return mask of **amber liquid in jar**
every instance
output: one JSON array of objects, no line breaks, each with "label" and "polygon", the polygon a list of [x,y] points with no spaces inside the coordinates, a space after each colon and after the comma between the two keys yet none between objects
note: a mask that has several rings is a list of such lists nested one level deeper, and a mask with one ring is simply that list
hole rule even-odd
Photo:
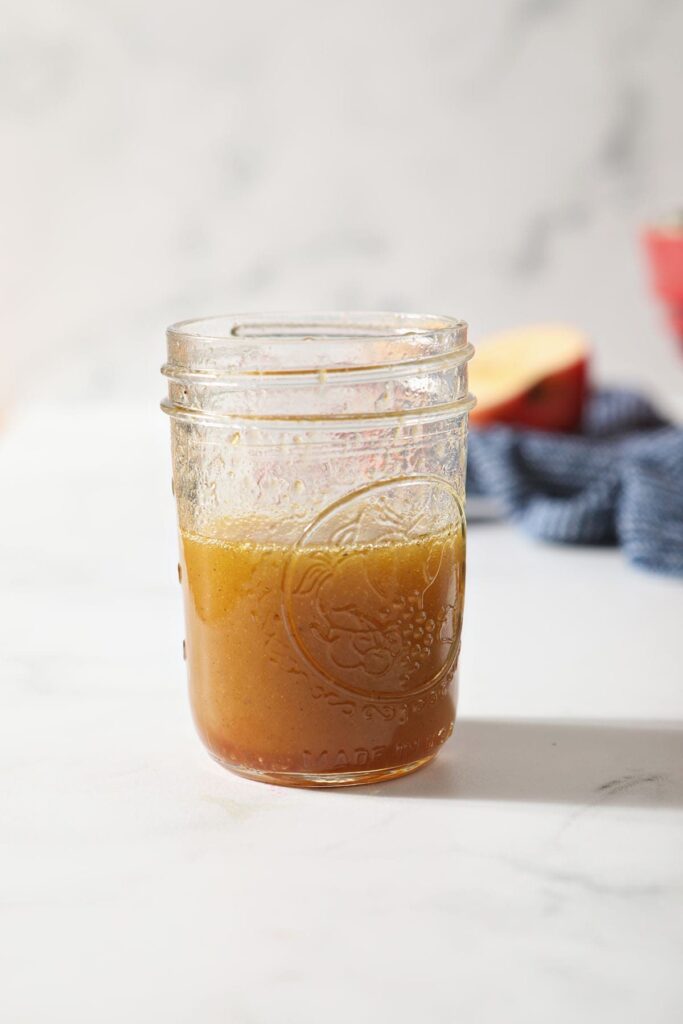
[{"label": "amber liquid in jar", "polygon": [[344,785],[401,775],[430,760],[452,732],[455,712],[454,679],[460,640],[464,583],[464,537],[461,523],[437,532],[371,544],[286,545],[238,539],[253,534],[243,523],[228,520],[213,524],[207,536],[181,532],[182,572],[187,624],[186,647],[193,712],[200,735],[216,760],[251,778],[296,785]]}]

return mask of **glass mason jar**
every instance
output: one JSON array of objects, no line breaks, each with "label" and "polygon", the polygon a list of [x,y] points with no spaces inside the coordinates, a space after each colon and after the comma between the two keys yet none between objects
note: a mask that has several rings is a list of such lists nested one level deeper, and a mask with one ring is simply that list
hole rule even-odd
[{"label": "glass mason jar", "polygon": [[229,315],[179,323],[168,329],[168,396],[161,406],[171,417],[174,494],[177,502],[186,621],[185,652],[193,713],[202,740],[218,762],[248,778],[289,785],[336,786],[373,782],[403,775],[431,761],[450,734],[454,724],[465,571],[465,523],[463,510],[468,412],[474,404],[467,387],[467,362],[472,353],[465,322],[435,315],[353,314]]}]

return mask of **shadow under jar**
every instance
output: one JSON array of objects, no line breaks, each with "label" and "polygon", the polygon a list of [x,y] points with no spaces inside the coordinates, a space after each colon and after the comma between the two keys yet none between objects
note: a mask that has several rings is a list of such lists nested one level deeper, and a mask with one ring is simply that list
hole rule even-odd
[{"label": "shadow under jar", "polygon": [[318,787],[370,783],[403,775],[430,761],[451,733],[454,724],[465,574],[465,523],[463,511],[468,410],[467,361],[472,353],[465,322],[436,315],[355,314],[237,315],[182,322],[168,329],[168,395],[161,407],[171,416],[174,490],[178,511],[190,694],[195,723],[206,747],[221,764],[249,778],[280,784]]}]

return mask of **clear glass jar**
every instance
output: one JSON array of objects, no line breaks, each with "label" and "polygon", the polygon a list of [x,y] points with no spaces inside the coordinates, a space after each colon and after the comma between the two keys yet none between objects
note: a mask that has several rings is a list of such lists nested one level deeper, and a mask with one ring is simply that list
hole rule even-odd
[{"label": "clear glass jar", "polygon": [[454,724],[465,570],[464,491],[468,410],[474,405],[467,388],[467,361],[472,353],[465,322],[441,316],[378,314],[237,315],[182,322],[168,329],[167,396],[161,407],[171,416],[174,490],[177,502],[186,621],[185,651],[194,719],[206,747],[220,763],[248,778],[283,784],[308,786],[351,785],[398,777],[430,761],[451,733]]}]

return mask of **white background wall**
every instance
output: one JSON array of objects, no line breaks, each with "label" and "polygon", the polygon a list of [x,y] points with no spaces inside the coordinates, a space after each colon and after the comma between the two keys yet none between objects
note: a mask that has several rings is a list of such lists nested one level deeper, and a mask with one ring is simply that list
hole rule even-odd
[{"label": "white background wall", "polygon": [[4,6],[0,66],[3,324],[1,360],[18,365],[20,393],[92,400],[110,397],[156,401],[163,387],[157,375],[166,323],[182,317],[239,309],[372,307],[456,313],[471,321],[473,340],[492,329],[539,319],[569,319],[593,335],[601,378],[682,387],[682,366],[646,286],[637,233],[643,223],[683,201],[682,62],[683,2],[676,0],[349,0],[333,4],[315,0],[195,0],[12,0]]}]

